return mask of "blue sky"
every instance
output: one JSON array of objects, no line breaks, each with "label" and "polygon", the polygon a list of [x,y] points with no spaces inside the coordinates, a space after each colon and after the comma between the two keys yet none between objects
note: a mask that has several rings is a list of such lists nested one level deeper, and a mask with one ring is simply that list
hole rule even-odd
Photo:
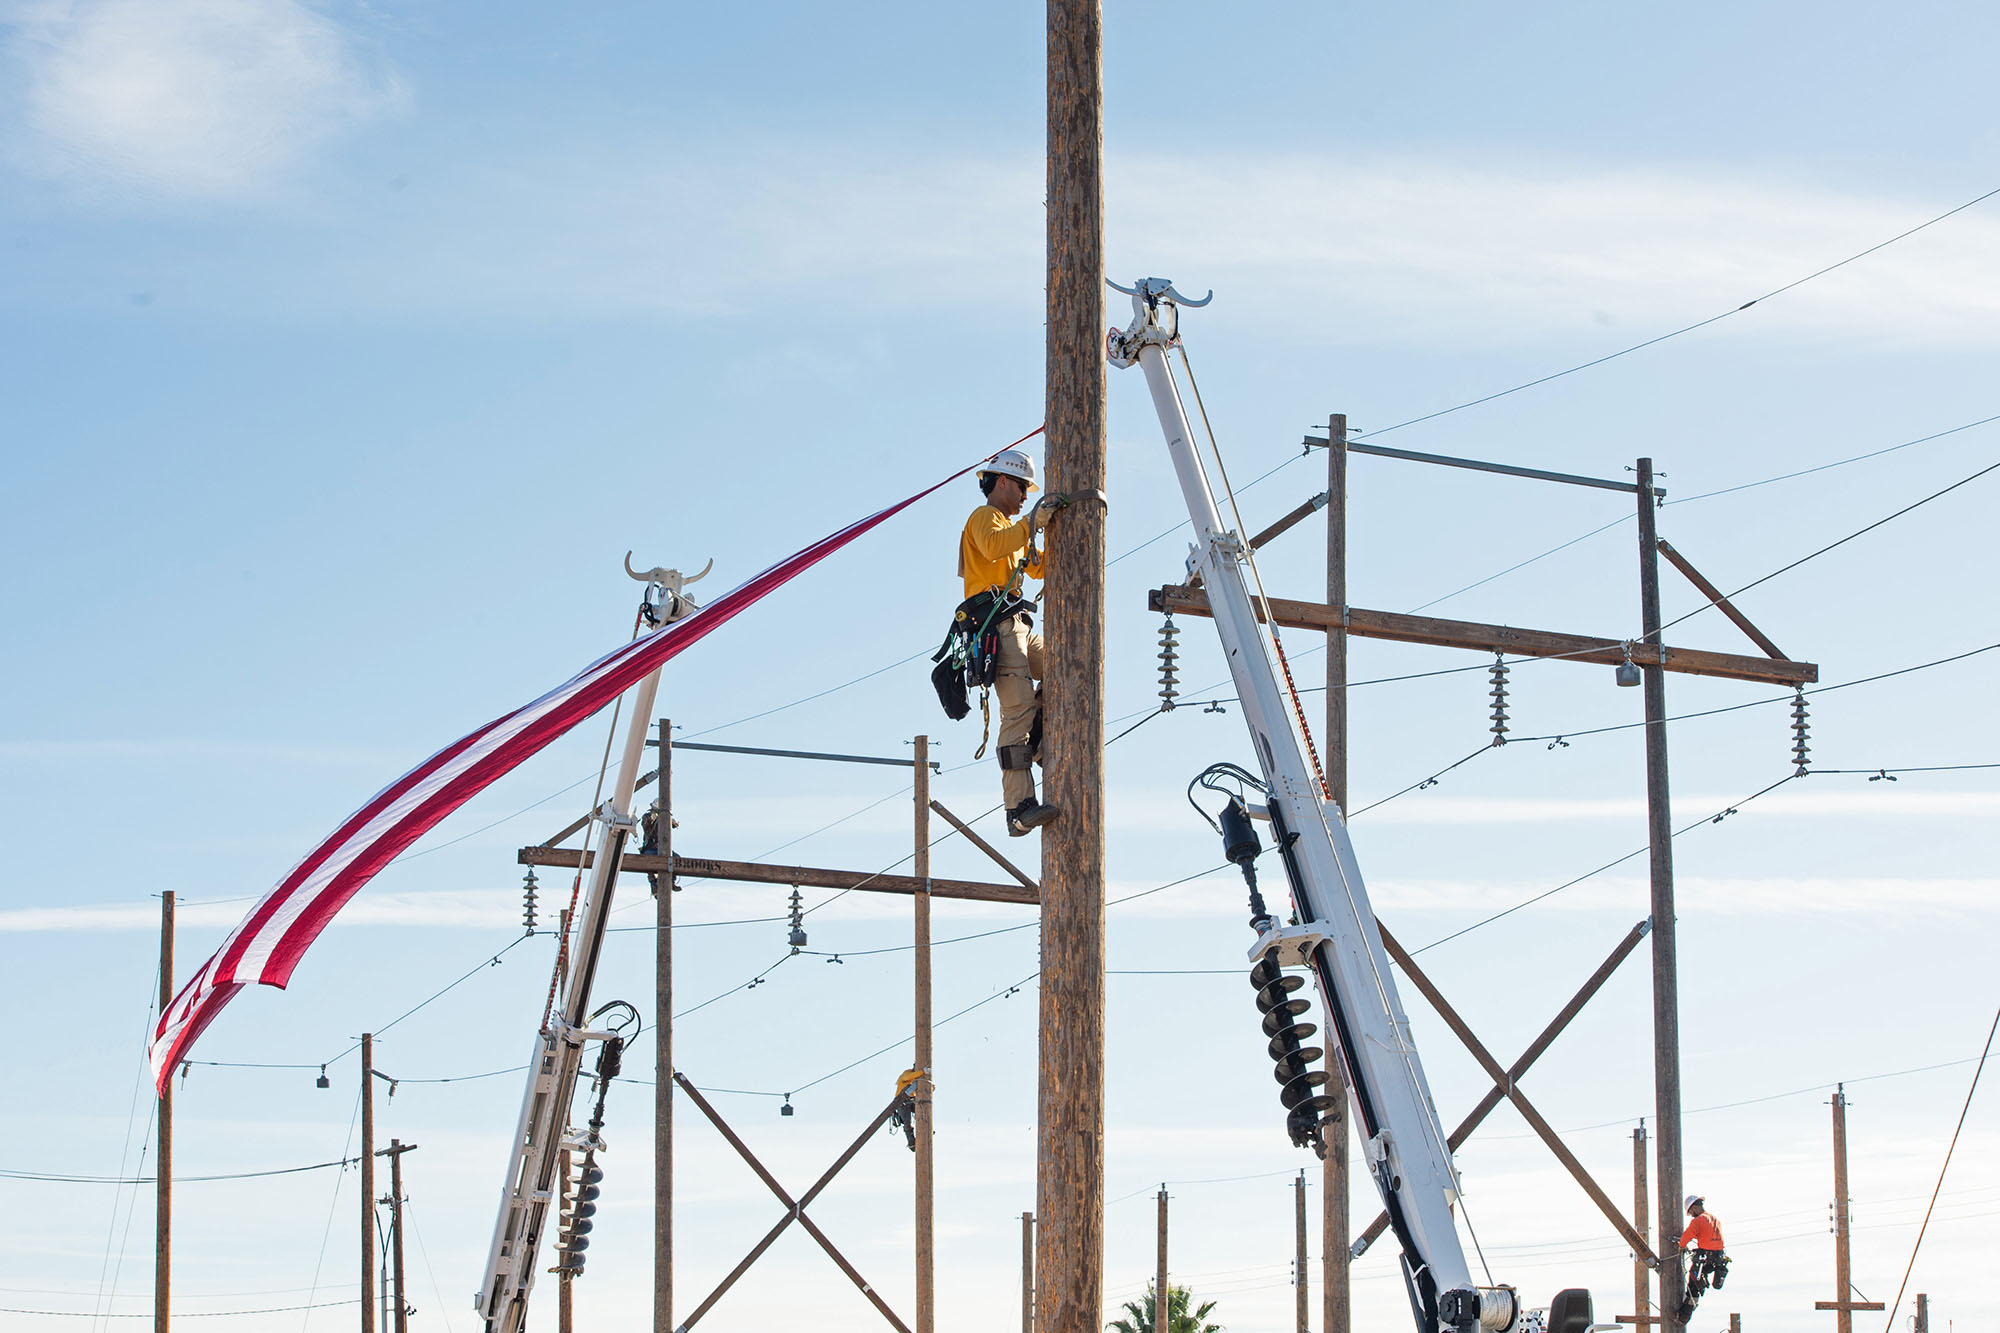
[{"label": "blue sky", "polygon": [[[26,1071],[0,1097],[14,1170],[133,1174],[147,1120],[133,1095],[154,972],[156,893],[184,895],[183,972],[340,816],[438,744],[542,691],[623,636],[634,594],[617,563],[700,565],[721,585],[1031,429],[1041,418],[1042,14],[1029,6],[308,6],[281,0],[25,1],[0,8],[0,434],[7,456],[0,809],[13,854],[0,929]],[[1297,440],[1333,410],[1380,431],[1728,311],[2000,186],[1991,11],[1967,4],[1385,9],[1116,4],[1105,14],[1108,267],[1218,293],[1185,327],[1210,414],[1257,527],[1325,486]],[[1821,1329],[1832,1280],[1825,1084],[1851,1082],[1857,1286],[1892,1295],[1995,1003],[1992,771],[1816,776],[1740,804],[1791,770],[1785,701],[1674,726],[1690,1182],[1708,1194],[1741,1261],[1720,1307],[1768,1330]],[[1711,326],[1541,387],[1395,431],[1385,443],[1611,476],[1650,455],[1675,501],[1929,437],[2000,413],[1999,199]],[[1107,1297],[1128,1299],[1151,1271],[1151,1188],[1173,1181],[1175,1262],[1237,1333],[1290,1327],[1288,1149],[1241,981],[1240,891],[1218,876],[1112,909]],[[179,1101],[180,1169],[194,1175],[326,1162],[348,1151],[356,1032],[379,1029],[519,936],[514,852],[581,812],[605,731],[597,719],[497,786],[363,892],[285,991],[242,996],[196,1056],[308,1069],[195,1068]],[[945,803],[970,816],[998,798],[970,727],[938,716],[918,660],[802,706],[739,722],[916,654],[940,633],[968,488],[917,507],[673,665],[661,710],[720,741],[890,754],[931,733]],[[1643,845],[1638,735],[1575,736],[1637,715],[1604,667],[1516,667],[1518,734],[1575,737],[1496,750],[1353,823],[1382,914],[1410,944],[1434,941]],[[1623,497],[1357,458],[1352,501],[1354,603],[1621,637],[1635,632],[1633,532]],[[379,1123],[409,1142],[421,1323],[465,1328],[519,1087],[505,1070],[526,1052],[553,952],[539,935],[383,1035],[379,1064],[405,1079]],[[953,1328],[1011,1328],[1019,1212],[1032,1206],[1034,990],[1031,928],[939,950],[939,1013],[994,999],[939,1030],[940,1294]],[[1995,643],[1985,478],[1746,594],[1745,610],[1833,685]],[[908,953],[905,904],[849,896],[813,916],[813,950],[682,1024],[683,1067],[702,1085],[784,1094],[907,1035]],[[181,1189],[176,1281],[189,1312],[316,1304],[349,1295],[355,1182],[332,1171]],[[1997,422],[1819,474],[1664,508],[1660,531],[1722,586],[1735,588],[1995,462]],[[867,867],[906,852],[910,813],[891,772],[689,755],[679,802],[688,852]],[[1636,860],[1426,954],[1441,985],[1510,1059],[1646,909]],[[1496,1275],[1536,1297],[1572,1284],[1627,1313],[1626,1252],[1508,1111],[1463,1153],[1470,1219]],[[138,1312],[150,1287],[147,1201],[110,1187],[1,1180],[0,1307]],[[1813,762],[1849,770],[2000,762],[1994,653],[1813,699]],[[1179,788],[1211,760],[1244,757],[1235,715],[1184,708],[1111,750],[1113,898],[1204,870],[1219,858]],[[1650,1096],[1644,959],[1618,975],[1525,1085],[1617,1198]],[[1354,691],[1356,809],[1441,769],[1485,740],[1486,678],[1478,670]],[[1976,1101],[1913,1279],[1940,1317],[1996,1328],[1973,1281],[2000,1238],[2000,1121]],[[579,1305],[599,1320],[635,1318],[646,1302],[648,1088],[613,1091],[606,1209]],[[905,1057],[893,1050],[796,1095],[724,1098],[784,1179],[812,1178],[883,1101]],[[885,1138],[829,1193],[822,1222],[894,1304],[908,1306],[908,1158]],[[688,1131],[683,1302],[695,1300],[768,1225],[770,1207],[718,1141]],[[1182,514],[1142,385],[1112,376],[1111,551],[1138,549]],[[870,1328],[876,1318],[812,1248],[788,1242],[712,1319]],[[1143,593],[1178,574],[1177,535],[1110,568],[1109,713],[1134,719],[1153,702],[1154,631]],[[679,984],[692,1003],[730,991],[784,954],[780,922],[686,931]],[[1447,1124],[1484,1091],[1476,1068],[1414,994],[1407,998]],[[1313,597],[1323,553],[1310,525],[1268,551],[1271,592]],[[688,921],[770,918],[784,892],[690,884]],[[1357,679],[1478,664],[1448,651],[1358,642]],[[615,935],[601,994],[649,997],[651,935]],[[1770,698],[1772,690],[1676,676],[1676,713]],[[1356,1267],[1364,1319],[1402,1318],[1386,1251]],[[1189,692],[1224,677],[1202,621],[1183,633]],[[1004,909],[940,908],[941,938],[1019,923]],[[1734,651],[1742,641],[1710,612],[1670,637]],[[1605,532],[1471,591],[1453,592],[1605,524]],[[946,843],[937,873],[983,876],[978,853]],[[8,1314],[9,1328],[73,1329],[78,1317]],[[1670,617],[1702,601],[1668,574]]]}]

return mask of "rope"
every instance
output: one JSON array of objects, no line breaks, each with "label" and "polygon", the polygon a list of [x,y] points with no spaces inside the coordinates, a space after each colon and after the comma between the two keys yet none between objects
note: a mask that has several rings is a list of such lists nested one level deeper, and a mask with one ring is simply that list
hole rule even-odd
[{"label": "rope", "polygon": [[[1244,561],[1251,571],[1258,601],[1262,604],[1265,625],[1280,665],[1285,686],[1313,773],[1324,799],[1332,799],[1330,785],[1326,778],[1279,633],[1277,621],[1261,579],[1253,550],[1246,544],[1244,548]],[[1176,343],[1216,466],[1239,533],[1246,529],[1215,437],[1184,343]]]}]

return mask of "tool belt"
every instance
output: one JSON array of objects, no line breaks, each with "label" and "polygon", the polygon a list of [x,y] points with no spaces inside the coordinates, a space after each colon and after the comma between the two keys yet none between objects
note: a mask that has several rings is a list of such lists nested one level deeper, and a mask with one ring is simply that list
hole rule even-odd
[{"label": "tool belt", "polygon": [[956,722],[969,714],[969,690],[990,687],[996,677],[1000,628],[1018,615],[1032,625],[1032,604],[1005,589],[994,588],[968,598],[956,608],[942,645],[933,656],[932,682],[947,717]]}]

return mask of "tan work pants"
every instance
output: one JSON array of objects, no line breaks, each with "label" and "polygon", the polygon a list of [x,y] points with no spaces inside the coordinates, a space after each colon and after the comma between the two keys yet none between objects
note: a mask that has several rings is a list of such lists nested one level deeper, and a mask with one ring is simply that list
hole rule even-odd
[{"label": "tan work pants", "polygon": [[1001,714],[996,745],[1002,766],[1004,803],[1009,812],[1037,795],[1031,768],[1007,768],[1011,747],[1026,747],[1041,707],[1034,686],[1044,676],[1044,646],[1042,636],[1031,632],[1026,619],[1018,614],[999,627],[997,669],[994,690],[1000,702]]}]

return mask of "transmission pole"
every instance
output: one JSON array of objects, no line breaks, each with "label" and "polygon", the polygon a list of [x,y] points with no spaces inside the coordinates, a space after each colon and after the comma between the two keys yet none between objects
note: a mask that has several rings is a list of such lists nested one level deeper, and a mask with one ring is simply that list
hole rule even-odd
[{"label": "transmission pole", "polygon": [[1045,450],[1048,493],[1075,497],[1048,529],[1045,589],[1047,666],[1044,711],[1045,796],[1061,813],[1043,832],[1038,1178],[1037,1322],[1042,1333],[1099,1333],[1103,1326],[1104,863],[1103,694],[1105,511],[1101,498],[1106,474],[1105,348],[1103,302],[1101,13],[1097,0],[1049,0],[1047,13],[1047,313]]}]

